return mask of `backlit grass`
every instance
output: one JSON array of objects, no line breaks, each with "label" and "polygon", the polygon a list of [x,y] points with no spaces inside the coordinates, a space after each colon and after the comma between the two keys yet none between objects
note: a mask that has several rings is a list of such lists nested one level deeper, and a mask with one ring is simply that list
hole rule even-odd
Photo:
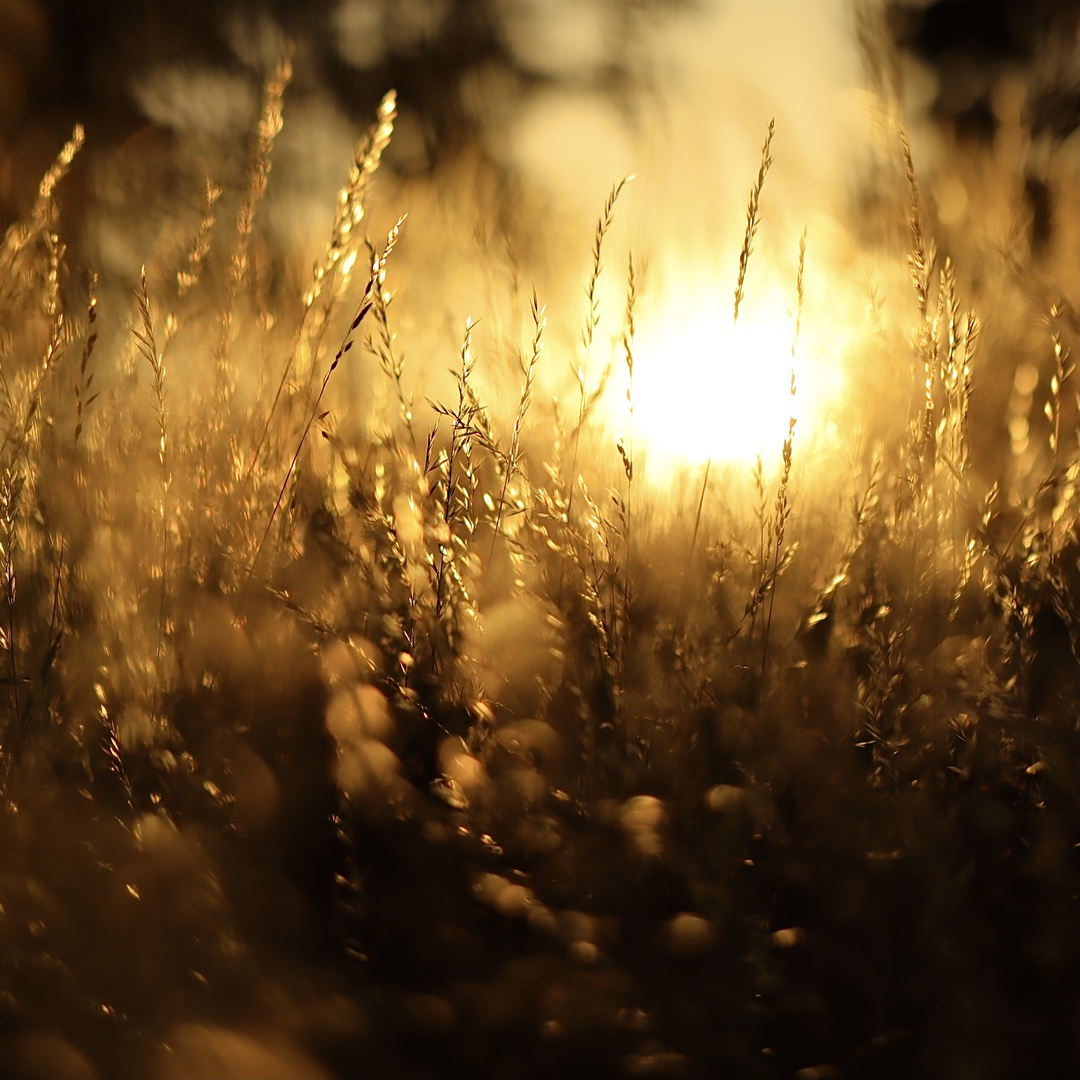
[{"label": "backlit grass", "polygon": [[[236,222],[223,219],[212,180],[178,265],[148,264],[132,295],[67,260],[59,223],[64,177],[84,139],[77,129],[0,251],[0,660],[0,1074],[15,1076],[466,1076],[1050,1076],[1077,1048],[1080,647],[1077,398],[1068,327],[1050,301],[1034,322],[1044,412],[1016,403],[1010,430],[1034,464],[991,480],[973,464],[971,399],[992,365],[952,268],[926,234],[913,151],[897,132],[894,169],[906,181],[910,295],[914,337],[880,346],[891,368],[858,385],[904,386],[908,412],[826,461],[830,491],[843,490],[842,513],[816,499],[812,472],[800,480],[805,383],[799,342],[814,235],[792,236],[789,290],[762,316],[754,296],[756,230],[768,227],[772,126],[750,196],[728,323],[695,318],[646,327],[637,306],[644,252],[609,268],[605,248],[626,209],[617,183],[595,228],[582,336],[571,355],[548,343],[550,313],[535,293],[525,303],[511,407],[487,405],[475,323],[463,319],[450,396],[430,403],[418,392],[393,302],[395,256],[416,239],[402,220],[384,237],[365,238],[367,197],[397,116],[391,94],[359,147],[305,295],[284,299],[257,279],[252,253],[290,81],[287,60],[270,79]],[[367,370],[386,405],[376,418],[336,390],[344,368]],[[545,365],[570,366],[574,393],[552,402],[537,390]],[[622,309],[603,308],[597,281],[625,272]],[[654,357],[691,354],[678,381],[660,376]],[[600,323],[617,344],[608,368]]]}]

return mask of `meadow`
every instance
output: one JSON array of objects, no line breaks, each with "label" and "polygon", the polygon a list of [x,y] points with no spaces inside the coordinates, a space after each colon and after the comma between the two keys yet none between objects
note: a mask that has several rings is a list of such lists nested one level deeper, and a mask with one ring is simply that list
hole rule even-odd
[{"label": "meadow", "polygon": [[[733,465],[702,455],[647,481],[646,400],[634,395],[643,257],[607,258],[628,190],[619,182],[596,211],[579,338],[549,343],[551,311],[523,285],[510,391],[489,405],[475,322],[464,322],[445,395],[418,384],[395,304],[394,261],[412,241],[407,217],[368,238],[369,203],[397,117],[394,94],[386,96],[336,199],[330,236],[298,290],[259,231],[291,71],[285,60],[267,83],[246,182],[226,195],[208,179],[198,215],[178,212],[167,251],[132,283],[106,280],[68,257],[63,229],[65,179],[85,141],[77,128],[0,247],[0,796],[0,1075],[14,1077],[478,1077],[1060,1077],[1080,1060],[1080,579],[1078,403],[1069,312],[1039,294],[1026,330],[1036,362],[1016,369],[1008,453],[980,453],[998,434],[973,430],[982,372],[994,369],[979,312],[967,311],[953,263],[935,254],[913,150],[900,129],[891,133],[906,294],[889,298],[911,331],[880,338],[861,386],[863,412],[892,420],[826,465],[839,496],[823,511],[802,468],[800,333],[815,237],[795,234],[775,443]],[[730,305],[733,329],[755,289],[755,246],[767,217],[776,133],[769,126],[748,195]],[[575,374],[555,405],[540,374],[557,363]],[[739,511],[726,510],[717,492],[738,490]]]}]

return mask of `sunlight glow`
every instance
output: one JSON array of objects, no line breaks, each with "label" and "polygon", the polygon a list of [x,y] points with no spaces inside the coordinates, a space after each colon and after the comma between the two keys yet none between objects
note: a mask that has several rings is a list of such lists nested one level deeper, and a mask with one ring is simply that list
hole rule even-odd
[{"label": "sunlight glow", "polygon": [[790,397],[794,322],[780,294],[756,307],[744,306],[735,329],[731,328],[731,309],[717,295],[697,292],[667,298],[658,312],[642,323],[635,345],[633,430],[636,444],[646,452],[652,464],[701,463],[709,461],[752,461],[759,452],[771,456],[778,453],[787,434],[790,415],[799,418],[802,399],[799,354],[795,354],[796,397]]}]

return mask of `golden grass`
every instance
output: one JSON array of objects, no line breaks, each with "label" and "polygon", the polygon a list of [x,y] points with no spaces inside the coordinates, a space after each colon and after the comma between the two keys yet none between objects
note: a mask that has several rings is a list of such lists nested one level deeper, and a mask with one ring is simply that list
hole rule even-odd
[{"label": "golden grass", "polygon": [[[364,1054],[386,1075],[422,1072],[443,1053],[470,1076],[589,1068],[773,1076],[823,1061],[838,1074],[883,1073],[896,1053],[901,1075],[976,1050],[1001,1016],[1043,1022],[1010,988],[1019,969],[1041,984],[1053,1009],[1064,984],[1046,941],[1014,956],[1017,927],[1047,925],[1056,942],[1073,932],[1077,695],[1080,691],[1075,371],[1056,310],[1040,347],[1049,377],[1037,473],[1010,506],[977,469],[971,402],[990,363],[979,317],[962,306],[959,271],[947,257],[937,272],[910,147],[901,132],[895,168],[906,180],[916,340],[889,358],[911,387],[910,412],[865,450],[848,513],[814,516],[813,494],[799,488],[795,370],[804,315],[807,232],[799,240],[793,309],[791,413],[785,440],[753,469],[758,512],[747,528],[706,508],[712,462],[683,517],[662,520],[638,478],[634,378],[642,258],[628,257],[625,308],[611,350],[628,375],[624,427],[602,461],[581,450],[607,377],[589,375],[601,345],[601,272],[623,182],[612,187],[595,227],[581,340],[562,356],[534,291],[506,415],[487,406],[477,322],[467,320],[454,368],[454,400],[416,405],[396,334],[390,257],[407,238],[399,218],[379,250],[358,235],[397,113],[389,93],[355,153],[322,251],[278,341],[242,300],[291,66],[285,58],[268,83],[232,250],[212,244],[219,189],[207,180],[201,221],[179,267],[150,264],[139,276],[130,335],[95,274],[88,275],[85,326],[73,333],[63,310],[70,273],[52,205],[83,136],[78,128],[0,253],[0,312],[11,329],[0,352],[0,565],[5,691],[0,707],[0,1003],[30,1032],[54,1023],[109,1075],[123,1062],[131,1075],[176,1038],[226,1045],[218,1024],[257,1029],[278,1008],[294,1016],[280,1038],[345,1075]],[[210,400],[171,379],[190,304],[167,305],[173,281],[177,300],[220,282],[210,340],[189,343],[215,384]],[[340,367],[366,364],[388,384],[391,406],[370,429],[342,423]],[[770,123],[748,201],[732,320],[746,299],[775,131]],[[267,359],[264,402],[232,393],[232,341]],[[961,1035],[944,1031],[937,1011],[976,991],[988,1024]],[[569,360],[576,390],[567,427],[537,375]],[[887,1041],[902,1021],[931,1056]],[[800,1026],[815,1009],[831,1018],[821,1033]],[[875,995],[873,1016],[849,1004]]]},{"label": "golden grass", "polygon": [[[228,352],[230,347],[235,304],[245,281],[248,267],[248,253],[257,206],[265,194],[272,165],[271,156],[276,139],[283,126],[283,103],[285,91],[292,79],[291,46],[280,61],[265,85],[263,107],[257,128],[248,185],[242,199],[236,222],[236,239],[231,258],[224,305],[221,316],[222,328],[216,355],[218,371],[218,396],[227,401],[233,390],[232,380],[228,370]],[[208,205],[210,188],[208,183]]]}]

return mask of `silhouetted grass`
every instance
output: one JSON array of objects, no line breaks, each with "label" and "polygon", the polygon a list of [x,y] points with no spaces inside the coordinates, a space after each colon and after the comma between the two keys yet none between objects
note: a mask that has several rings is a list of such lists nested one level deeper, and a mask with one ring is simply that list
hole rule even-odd
[{"label": "silhouetted grass", "polygon": [[[358,235],[369,184],[392,133],[396,104],[389,94],[357,156],[285,357],[269,360],[254,398],[233,393],[238,340],[246,362],[278,341],[245,300],[247,258],[290,77],[286,61],[271,78],[233,245],[212,231],[218,190],[211,182],[185,266],[148,266],[128,308],[98,311],[96,278],[66,264],[56,229],[56,188],[83,140],[79,129],[48,172],[29,218],[9,229],[0,258],[0,557],[4,586],[4,699],[0,709],[0,1076],[462,1076],[1015,1077],[1056,1075],[1079,1052],[1080,604],[1075,373],[1056,323],[1045,334],[1049,436],[1033,483],[982,485],[969,461],[969,403],[979,384],[978,319],[961,308],[951,263],[936,271],[909,145],[899,137],[896,164],[907,171],[917,334],[912,406],[902,435],[868,449],[848,521],[803,533],[790,473],[800,451],[792,418],[774,494],[758,461],[756,537],[725,536],[699,499],[691,537],[644,527],[649,490],[634,482],[633,389],[636,282],[631,259],[622,343],[629,381],[626,426],[609,463],[581,462],[579,447],[595,396],[586,368],[600,316],[597,282],[620,183],[597,223],[573,426],[534,394],[546,315],[535,295],[514,416],[497,416],[479,396],[472,322],[465,324],[451,403],[415,409],[392,326],[392,250],[411,241],[399,220],[380,254]],[[324,400],[335,369],[371,363],[390,381],[393,404],[376,437],[346,436]],[[210,379],[167,410],[166,359],[195,298],[219,316],[201,350]],[[748,210],[733,310],[743,301],[773,137],[771,124]],[[802,314],[804,234],[792,304]],[[126,332],[96,344],[106,320]]]}]

